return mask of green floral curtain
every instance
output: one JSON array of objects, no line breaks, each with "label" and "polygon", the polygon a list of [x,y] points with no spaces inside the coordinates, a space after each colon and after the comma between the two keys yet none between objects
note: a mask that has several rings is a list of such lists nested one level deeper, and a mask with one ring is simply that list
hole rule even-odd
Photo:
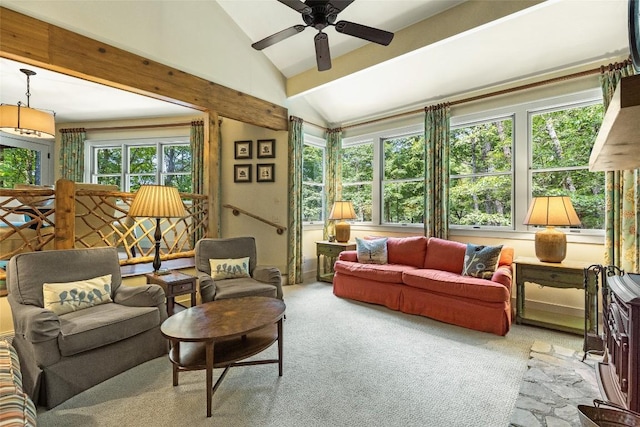
[{"label": "green floral curtain", "polygon": [[341,154],[342,134],[342,129],[331,129],[327,131],[326,142],[326,156],[325,179],[325,207],[324,218],[323,239],[327,240],[329,234],[336,234],[332,230],[331,222],[328,219],[332,208],[335,201],[341,199],[341,188],[342,158]]},{"label": "green floral curtain", "polygon": [[424,223],[424,230],[425,236],[430,237],[448,238],[448,200],[449,178],[449,145],[450,123],[450,107],[448,103],[425,107],[425,139],[424,156],[425,160]]},{"label": "green floral curtain", "polygon": [[[606,207],[605,230],[605,255],[604,260],[606,265],[615,265],[628,272],[637,272],[640,265],[640,238],[639,234],[640,226],[640,174],[638,169],[632,170],[606,172],[606,192],[605,197]],[[605,111],[608,107],[616,87],[622,78],[633,75],[634,71],[631,61],[627,60],[621,63],[612,64],[607,67],[602,67],[600,79],[602,88]]]},{"label": "green floral curtain", "polygon": [[190,146],[192,153],[191,166],[192,188],[192,192],[196,194],[204,194],[204,138],[204,123],[201,119],[197,121],[192,121],[190,131]]},{"label": "green floral curtain", "polygon": [[289,123],[288,158],[288,193],[289,197],[288,220],[288,284],[302,283],[302,160],[303,146],[304,142],[303,133],[303,123],[302,119],[291,116]]},{"label": "green floral curtain", "polygon": [[[191,163],[192,193],[199,194],[204,194],[204,142],[205,138],[204,133],[204,122],[201,120],[191,121],[190,134]],[[192,237],[192,247],[195,247],[195,243],[204,236],[204,228],[200,226],[194,230]],[[195,213],[195,224],[201,224],[204,220],[204,212],[199,211]]]},{"label": "green floral curtain", "polygon": [[60,159],[61,177],[76,182],[83,182],[84,176],[84,148],[86,137],[86,132],[84,128],[76,128],[72,129],[61,129],[61,142]]}]

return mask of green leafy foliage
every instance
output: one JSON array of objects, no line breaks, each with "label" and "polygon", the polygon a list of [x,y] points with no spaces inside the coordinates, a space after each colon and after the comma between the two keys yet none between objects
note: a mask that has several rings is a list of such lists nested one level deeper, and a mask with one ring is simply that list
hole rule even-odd
[{"label": "green leafy foliage", "polygon": [[383,204],[383,223],[422,223],[423,219],[424,193],[424,138],[422,133],[383,140],[384,157]]},{"label": "green leafy foliage", "polygon": [[368,222],[372,221],[372,195],[373,167],[374,163],[373,154],[373,143],[366,143],[343,148],[342,181],[343,179],[342,195],[342,199],[352,201],[357,217],[356,222]]},{"label": "green leafy foliage", "polygon": [[15,184],[40,184],[40,153],[36,151],[27,149],[0,145],[0,188],[14,188]]},{"label": "green leafy foliage", "polygon": [[302,192],[303,208],[302,217],[304,222],[319,222],[323,220],[324,179],[324,149],[320,147],[309,145],[304,145],[303,150],[303,178]]},{"label": "green leafy foliage", "polygon": [[532,196],[562,195],[571,197],[572,203],[582,223],[582,228],[595,229],[603,229],[605,214],[605,177],[603,172],[588,172],[589,156],[603,118],[603,104],[590,105],[533,115],[531,124],[533,145],[532,160]]},{"label": "green leafy foliage", "polygon": [[506,118],[454,129],[450,132],[450,162],[449,225],[480,226],[510,226],[512,222],[511,199],[513,191],[512,173],[513,119]]}]

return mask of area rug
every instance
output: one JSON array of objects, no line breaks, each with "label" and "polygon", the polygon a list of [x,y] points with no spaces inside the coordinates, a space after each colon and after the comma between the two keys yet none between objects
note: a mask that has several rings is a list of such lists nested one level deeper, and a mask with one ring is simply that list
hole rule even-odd
[{"label": "area rug", "polygon": [[[376,306],[334,297],[330,284],[314,283],[285,287],[286,319],[284,326],[284,375],[279,378],[276,364],[232,368],[213,397],[213,417],[206,419],[205,385],[204,371],[180,373],[180,386],[172,387],[170,362],[165,358],[158,358],[128,371],[74,397],[53,409],[38,413],[41,426],[221,426],[508,426],[527,366],[531,346],[536,340],[572,348],[580,348],[580,337],[516,324],[506,337],[473,331],[418,316],[407,315]],[[276,357],[276,348],[271,348],[254,358]]]}]

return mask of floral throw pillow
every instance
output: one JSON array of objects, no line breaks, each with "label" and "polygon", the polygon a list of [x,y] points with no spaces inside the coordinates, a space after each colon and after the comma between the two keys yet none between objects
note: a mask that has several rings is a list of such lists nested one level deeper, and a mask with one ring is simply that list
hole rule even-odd
[{"label": "floral throw pillow", "polygon": [[209,259],[211,271],[211,275],[214,280],[218,280],[236,278],[250,277],[249,268],[249,257],[243,257],[245,258],[231,259]]},{"label": "floral throw pillow", "polygon": [[106,275],[80,281],[57,283],[43,283],[44,308],[53,311],[55,314],[60,315],[105,303],[112,302],[111,295],[111,284],[112,274]]},{"label": "floral throw pillow", "polygon": [[502,245],[496,246],[485,246],[481,245],[467,244],[462,275],[486,279],[490,279],[497,268],[502,248]]},{"label": "floral throw pillow", "polygon": [[377,264],[387,264],[388,255],[387,252],[387,238],[382,238],[371,240],[365,240],[356,237],[357,255],[358,262],[362,263]]}]

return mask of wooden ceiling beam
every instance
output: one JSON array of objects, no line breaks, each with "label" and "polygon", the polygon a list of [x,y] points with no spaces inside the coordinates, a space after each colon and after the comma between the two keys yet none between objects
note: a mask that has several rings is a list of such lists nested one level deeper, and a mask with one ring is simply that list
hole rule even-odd
[{"label": "wooden ceiling beam", "polygon": [[213,111],[221,116],[273,130],[288,130],[288,110],[283,107],[162,64],[6,8],[0,6],[0,56],[120,89],[203,111]]}]

